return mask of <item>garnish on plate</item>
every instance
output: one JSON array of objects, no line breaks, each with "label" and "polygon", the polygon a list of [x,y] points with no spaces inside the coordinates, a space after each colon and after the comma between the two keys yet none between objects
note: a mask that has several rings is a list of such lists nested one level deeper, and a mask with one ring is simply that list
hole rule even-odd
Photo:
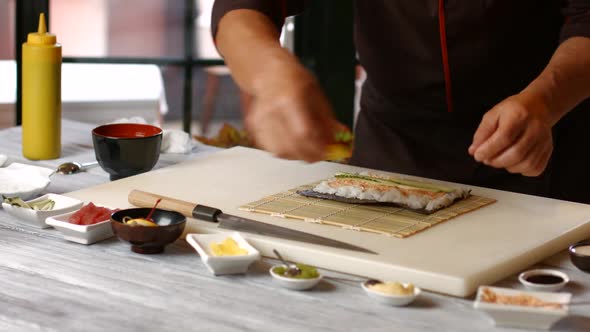
[{"label": "garnish on plate", "polygon": [[27,203],[19,197],[8,198],[8,197],[3,196],[3,202],[9,204],[13,206],[35,210],[44,211],[48,211],[53,209],[55,205],[55,201],[51,199],[46,199]]},{"label": "garnish on plate", "polygon": [[100,207],[96,206],[92,201],[70,216],[67,221],[70,223],[80,225],[92,225],[110,219],[111,214],[116,211],[104,207]]},{"label": "garnish on plate", "polygon": [[368,289],[389,295],[395,295],[404,296],[413,295],[415,291],[415,287],[412,283],[404,284],[396,281],[392,282],[384,282],[377,280],[372,279],[365,282],[365,285]]},{"label": "garnish on plate", "polygon": [[299,263],[294,264],[300,271],[298,274],[292,273],[288,267],[284,266],[278,266],[274,267],[272,271],[276,274],[285,277],[297,279],[314,279],[319,277],[319,273],[315,267]]},{"label": "garnish on plate", "polygon": [[544,301],[534,296],[526,294],[512,295],[505,295],[499,294],[495,292],[488,288],[484,288],[482,293],[481,300],[485,302],[498,304],[513,305],[546,308],[551,309],[561,309],[564,305],[559,303],[549,302]]},{"label": "garnish on plate", "polygon": [[223,241],[219,243],[214,242],[210,243],[210,247],[211,251],[214,256],[239,256],[248,254],[247,250],[240,247],[234,239],[229,237]]}]

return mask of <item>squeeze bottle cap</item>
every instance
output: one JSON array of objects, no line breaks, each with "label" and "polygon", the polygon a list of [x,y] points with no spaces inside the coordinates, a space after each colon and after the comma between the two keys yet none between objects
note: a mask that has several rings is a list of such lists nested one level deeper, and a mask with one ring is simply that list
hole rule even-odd
[{"label": "squeeze bottle cap", "polygon": [[38,29],[38,32],[30,33],[28,34],[27,43],[35,45],[55,45],[57,41],[56,35],[47,32],[46,22],[44,13],[40,14]]}]

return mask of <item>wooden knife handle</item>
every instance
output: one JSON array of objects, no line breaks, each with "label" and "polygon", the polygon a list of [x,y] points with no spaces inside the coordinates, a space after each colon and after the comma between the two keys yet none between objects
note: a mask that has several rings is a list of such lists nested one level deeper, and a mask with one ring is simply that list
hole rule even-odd
[{"label": "wooden knife handle", "polygon": [[162,199],[161,200],[157,207],[166,210],[174,211],[178,212],[187,217],[193,217],[193,212],[197,206],[197,204],[184,201],[143,191],[137,190],[132,190],[128,196],[128,201],[133,205],[139,207],[144,207],[149,208],[153,207],[158,199]]}]

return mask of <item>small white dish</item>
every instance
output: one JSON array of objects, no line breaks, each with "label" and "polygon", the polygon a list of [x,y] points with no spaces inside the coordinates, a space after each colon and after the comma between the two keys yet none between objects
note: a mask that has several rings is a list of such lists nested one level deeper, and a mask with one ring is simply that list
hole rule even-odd
[{"label": "small white dish", "polygon": [[291,278],[280,275],[274,272],[273,269],[277,267],[287,267],[283,264],[278,264],[280,265],[275,265],[270,268],[269,272],[273,278],[276,283],[285,288],[293,290],[307,290],[312,288],[316,286],[321,280],[323,276],[321,274],[316,278],[307,279],[303,279]]},{"label": "small white dish", "polygon": [[46,219],[46,223],[62,233],[65,240],[87,245],[101,241],[114,236],[110,219],[105,220],[91,225],[79,225],[68,222],[69,217],[78,211],[78,210],[55,216]]},{"label": "small white dish", "polygon": [[[533,329],[550,329],[552,325],[562,318],[568,315],[569,305],[571,298],[571,293],[536,292],[486,286],[479,286],[474,304],[474,308],[484,312],[492,318],[496,326],[513,327]],[[518,295],[528,295],[533,296],[543,301],[562,304],[562,308],[550,308],[503,304],[484,302],[482,299],[483,290],[487,288],[499,295],[517,296]]]},{"label": "small white dish", "polygon": [[30,199],[39,195],[42,191],[46,189],[51,182],[49,177],[53,170],[48,168],[12,162],[9,166],[0,168],[0,194],[1,194],[7,197],[19,197],[24,200]]},{"label": "small white dish", "polygon": [[32,200],[24,201],[27,203],[32,203],[48,199],[54,200],[55,204],[52,210],[36,210],[15,206],[2,202],[2,206],[7,213],[30,225],[42,228],[49,228],[50,226],[46,224],[45,220],[49,217],[62,214],[76,210],[82,207],[83,202],[79,200],[65,196],[56,194],[47,194]]},{"label": "small white dish", "polygon": [[[229,234],[225,233],[213,234],[187,234],[186,240],[198,253],[201,259],[206,266],[214,275],[237,274],[241,274],[246,273],[251,264],[260,259],[260,253],[245,240],[238,232]],[[230,236],[236,242],[238,246],[248,251],[247,255],[231,256],[214,256],[210,249],[210,243],[220,243]]]},{"label": "small white dish", "polygon": [[[533,291],[537,291],[552,292],[558,291],[564,287],[570,280],[569,276],[561,271],[550,269],[536,269],[523,272],[519,275],[518,280],[528,289]],[[540,278],[545,279],[545,282],[547,282],[546,278],[552,278],[558,281],[557,279],[561,279],[563,281],[552,283],[547,283],[535,282],[534,278]]]},{"label": "small white dish", "polygon": [[[414,287],[414,293],[410,295],[397,295],[387,294],[374,290],[367,286],[366,281],[361,284],[362,289],[366,292],[369,297],[373,298],[379,302],[383,304],[395,306],[405,306],[413,302],[421,293],[421,289],[417,287]],[[402,283],[403,287],[407,287],[408,283]]]}]

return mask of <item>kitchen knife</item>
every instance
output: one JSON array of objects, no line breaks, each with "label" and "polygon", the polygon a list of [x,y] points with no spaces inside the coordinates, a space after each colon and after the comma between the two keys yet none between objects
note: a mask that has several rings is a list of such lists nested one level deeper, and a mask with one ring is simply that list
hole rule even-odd
[{"label": "kitchen knife", "polygon": [[132,190],[128,197],[129,203],[139,207],[152,207],[159,198],[158,208],[179,212],[185,216],[219,224],[219,228],[229,229],[236,231],[302,242],[367,253],[376,254],[375,252],[343,242],[295,230],[223,213],[220,209],[203,205],[192,203],[139,190]]}]

